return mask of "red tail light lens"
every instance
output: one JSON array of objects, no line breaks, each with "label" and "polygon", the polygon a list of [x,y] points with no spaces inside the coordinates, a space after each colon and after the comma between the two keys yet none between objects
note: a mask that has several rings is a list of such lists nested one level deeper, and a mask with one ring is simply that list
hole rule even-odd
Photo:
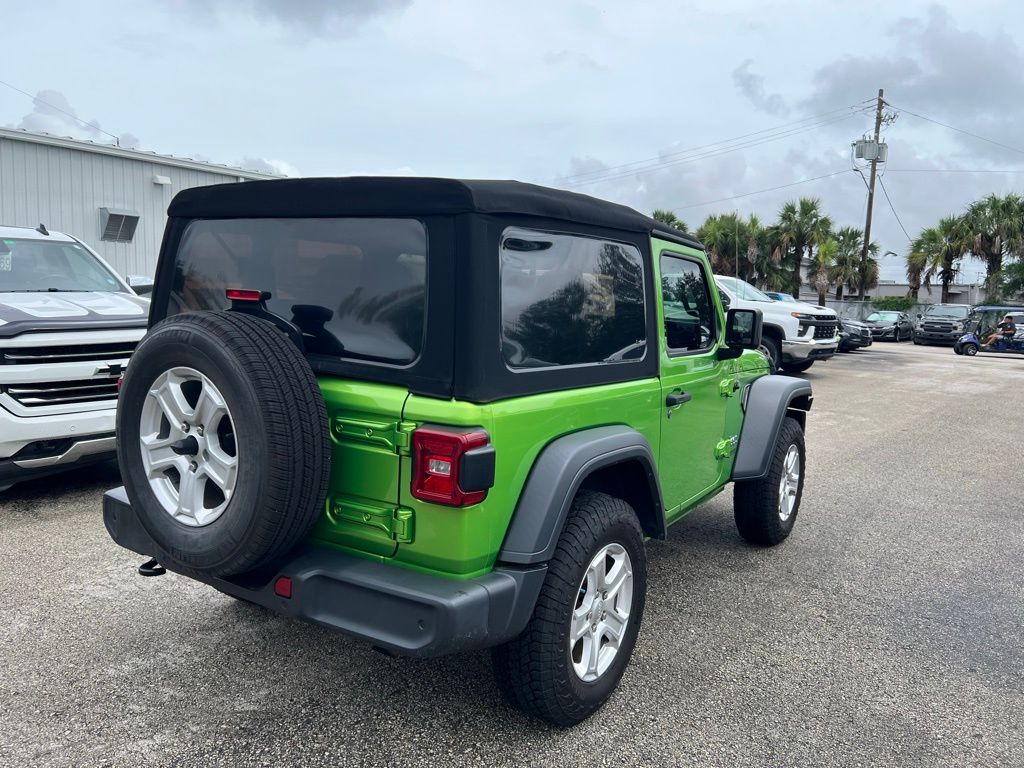
[{"label": "red tail light lens", "polygon": [[229,300],[238,301],[259,302],[262,298],[262,293],[260,290],[246,289],[226,289],[226,296]]},{"label": "red tail light lens", "polygon": [[277,596],[288,599],[292,598],[292,581],[290,577],[286,576],[281,576],[276,581],[274,587],[274,591]]},{"label": "red tail light lens", "polygon": [[465,432],[451,431],[433,427],[421,427],[413,432],[412,441],[414,470],[411,491],[414,497],[425,501],[452,506],[469,506],[480,502],[488,495],[486,490],[464,491],[459,484],[461,459],[468,451],[488,445],[489,439],[488,434],[482,430]]}]

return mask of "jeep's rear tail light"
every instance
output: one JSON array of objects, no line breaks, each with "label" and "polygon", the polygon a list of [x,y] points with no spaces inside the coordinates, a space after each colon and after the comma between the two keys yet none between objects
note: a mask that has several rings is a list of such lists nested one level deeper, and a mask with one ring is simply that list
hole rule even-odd
[{"label": "jeep's rear tail light", "polygon": [[263,298],[262,291],[251,289],[226,289],[226,297],[232,301],[260,302]]},{"label": "jeep's rear tail light", "polygon": [[416,499],[451,506],[467,506],[479,503],[486,497],[488,489],[493,485],[494,469],[494,448],[490,446],[488,434],[482,430],[462,430],[425,426],[415,430],[412,435],[413,475],[411,493]]}]

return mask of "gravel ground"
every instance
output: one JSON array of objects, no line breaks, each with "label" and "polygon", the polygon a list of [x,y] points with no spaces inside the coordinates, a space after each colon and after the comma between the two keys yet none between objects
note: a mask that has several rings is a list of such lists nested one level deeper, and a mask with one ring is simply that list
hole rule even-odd
[{"label": "gravel ground", "polygon": [[817,393],[808,433],[809,473],[798,525],[788,542],[772,550],[748,548],[736,535],[726,493],[674,526],[669,541],[650,543],[649,601],[636,653],[618,693],[595,717],[573,730],[557,732],[508,709],[497,697],[486,652],[429,661],[387,658],[339,635],[277,617],[174,575],[148,580],[133,575],[139,558],[112,544],[100,519],[100,494],[118,479],[110,467],[20,486],[0,497],[0,765],[64,766],[505,765],[909,766],[1024,765],[1024,533],[1020,462],[1024,417],[1024,358],[958,358],[949,349],[880,344],[816,366],[807,374]]}]

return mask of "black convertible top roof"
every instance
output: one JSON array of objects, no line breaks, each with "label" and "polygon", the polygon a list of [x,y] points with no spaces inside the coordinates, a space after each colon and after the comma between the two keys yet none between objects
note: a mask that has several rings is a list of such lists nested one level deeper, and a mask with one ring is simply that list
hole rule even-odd
[{"label": "black convertible top roof", "polygon": [[169,216],[187,218],[235,218],[438,215],[477,212],[527,215],[636,232],[647,232],[697,248],[703,247],[695,238],[667,226],[628,207],[581,194],[516,181],[402,177],[343,177],[339,178],[302,178],[234,183],[199,187],[183,190],[174,197],[168,210]]}]

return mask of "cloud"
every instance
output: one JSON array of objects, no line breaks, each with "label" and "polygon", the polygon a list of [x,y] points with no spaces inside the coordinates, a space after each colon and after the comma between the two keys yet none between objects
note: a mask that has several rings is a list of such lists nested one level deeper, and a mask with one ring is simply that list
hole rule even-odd
[{"label": "cloud", "polygon": [[777,93],[766,93],[765,78],[751,71],[752,59],[747,59],[732,71],[732,79],[734,84],[743,95],[759,110],[773,115],[785,115],[789,109],[783,97]]},{"label": "cloud", "polygon": [[[17,128],[33,132],[50,134],[105,143],[114,143],[114,135],[103,130],[99,122],[94,119],[86,121],[80,118],[68,99],[61,91],[47,89],[38,91],[33,100],[33,109],[21,118]],[[121,147],[134,148],[139,147],[139,139],[131,133],[126,133],[116,138]]]},{"label": "cloud", "polygon": [[370,18],[404,10],[411,5],[414,0],[177,0],[176,5],[187,4],[196,12],[228,16],[246,15],[261,19],[267,19],[286,27],[315,35],[337,34],[342,35],[351,34],[355,28]]},{"label": "cloud", "polygon": [[[870,57],[846,56],[817,70],[813,77],[813,94],[801,105],[811,111],[863,100],[876,85],[885,87],[885,99],[898,108],[904,108],[1013,146],[1020,146],[1019,127],[1024,118],[1024,100],[1018,97],[1024,92],[1024,55],[1014,38],[1002,31],[987,34],[959,28],[946,10],[932,5],[922,18],[905,18],[892,23],[886,31],[894,50],[891,54]],[[961,134],[947,133],[967,156],[1019,160],[1021,156]],[[927,129],[930,125],[906,113],[902,118],[916,130]]]},{"label": "cloud", "polygon": [[238,167],[248,170],[264,173],[281,175],[291,177],[297,177],[301,175],[296,167],[287,161],[271,159],[250,157],[245,157],[237,163]]},{"label": "cloud", "polygon": [[589,55],[576,51],[565,49],[561,49],[556,51],[550,51],[544,54],[542,59],[545,64],[553,67],[574,66],[581,69],[590,70],[596,72],[606,72],[608,68]]}]

